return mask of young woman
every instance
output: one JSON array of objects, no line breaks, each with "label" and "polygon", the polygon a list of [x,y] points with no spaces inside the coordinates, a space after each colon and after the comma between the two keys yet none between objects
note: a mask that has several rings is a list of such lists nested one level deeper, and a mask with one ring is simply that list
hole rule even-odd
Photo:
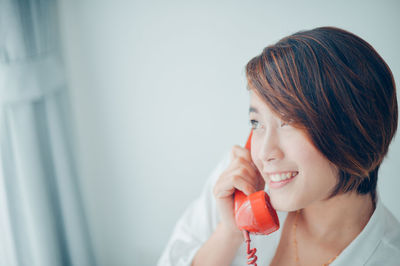
[{"label": "young woman", "polygon": [[236,188],[247,194],[268,188],[272,205],[278,212],[281,228],[276,232],[266,236],[252,236],[252,246],[257,247],[258,265],[400,265],[400,224],[380,200],[376,188],[379,168],[397,129],[398,111],[394,79],[388,65],[369,44],[354,34],[341,29],[330,27],[321,27],[312,30],[297,32],[264,49],[262,53],[248,62],[246,72],[250,94],[250,120],[253,132],[250,152],[241,146],[235,145],[230,152],[230,157],[219,166],[207,183],[202,196],[190,206],[178,223],[158,265],[244,265],[246,258],[244,239],[234,221],[233,194]]}]

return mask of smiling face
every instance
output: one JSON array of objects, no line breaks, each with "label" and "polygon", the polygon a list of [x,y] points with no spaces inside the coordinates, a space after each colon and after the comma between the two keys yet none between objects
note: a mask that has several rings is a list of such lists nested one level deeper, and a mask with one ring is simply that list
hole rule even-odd
[{"label": "smiling face", "polygon": [[270,199],[274,208],[281,211],[292,211],[306,207],[312,204],[327,198],[337,182],[337,175],[338,171],[335,166],[328,161],[313,145],[303,131],[284,122],[277,116],[272,111],[266,104],[254,91],[250,91],[250,108],[249,119],[252,124],[253,131],[251,151],[252,160],[260,172],[269,188]]}]

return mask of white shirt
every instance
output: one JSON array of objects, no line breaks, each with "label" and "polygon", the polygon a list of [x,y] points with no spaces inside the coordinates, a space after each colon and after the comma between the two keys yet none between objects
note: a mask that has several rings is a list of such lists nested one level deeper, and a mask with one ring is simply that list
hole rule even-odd
[{"label": "white shirt", "polygon": [[[227,167],[230,161],[230,154],[229,151],[208,178],[200,196],[188,206],[186,210],[177,222],[170,238],[161,256],[158,261],[158,266],[185,266],[190,265],[195,255],[199,249],[208,239],[215,230],[220,219],[213,193],[213,188],[219,176]],[[400,224],[390,211],[386,208],[379,198],[379,194],[377,192],[377,204],[373,214],[367,224],[362,231],[340,254],[330,265],[332,266],[347,265],[355,266],[360,265],[400,265]],[[269,235],[250,235],[251,239],[251,248],[257,248],[257,264],[261,266],[269,265],[273,257],[278,246],[281,234],[281,229]],[[231,265],[236,266],[247,265],[246,243],[243,243],[238,250],[234,259]],[[277,212],[281,226],[284,224],[288,212]]]}]

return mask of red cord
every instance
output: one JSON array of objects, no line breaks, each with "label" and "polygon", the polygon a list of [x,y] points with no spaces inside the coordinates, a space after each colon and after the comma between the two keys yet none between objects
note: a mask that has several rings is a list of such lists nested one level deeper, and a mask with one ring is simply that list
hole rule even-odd
[{"label": "red cord", "polygon": [[256,260],[257,262],[257,256],[255,254],[257,250],[256,248],[250,249],[250,239],[249,232],[246,230],[244,230],[242,231],[245,239],[245,241],[247,244],[247,252],[248,256],[247,257],[248,261],[247,264],[249,265],[254,264],[254,266],[257,266]]}]

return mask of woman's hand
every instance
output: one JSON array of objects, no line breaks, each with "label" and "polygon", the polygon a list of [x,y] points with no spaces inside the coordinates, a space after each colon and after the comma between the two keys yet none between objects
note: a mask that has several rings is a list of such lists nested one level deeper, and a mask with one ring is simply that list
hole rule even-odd
[{"label": "woman's hand", "polygon": [[240,234],[240,230],[237,228],[234,216],[234,195],[235,189],[241,190],[244,194],[248,195],[260,190],[263,190],[265,186],[265,182],[258,170],[252,161],[250,151],[238,145],[232,146],[231,155],[231,160],[229,165],[225,171],[220,175],[214,187],[213,192],[221,218],[221,222],[228,231],[234,234]]}]

